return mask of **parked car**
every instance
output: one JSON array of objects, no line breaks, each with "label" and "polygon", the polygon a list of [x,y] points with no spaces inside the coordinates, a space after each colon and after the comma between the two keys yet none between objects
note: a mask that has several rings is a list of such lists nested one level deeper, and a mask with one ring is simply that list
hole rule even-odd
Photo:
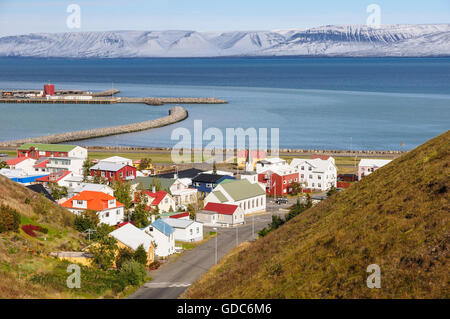
[{"label": "parked car", "polygon": [[281,198],[277,198],[275,201],[275,203],[279,205],[283,204],[287,204],[288,202],[288,200],[286,198],[282,197]]},{"label": "parked car", "polygon": [[0,153],[0,157],[6,157],[9,155],[5,153]]}]

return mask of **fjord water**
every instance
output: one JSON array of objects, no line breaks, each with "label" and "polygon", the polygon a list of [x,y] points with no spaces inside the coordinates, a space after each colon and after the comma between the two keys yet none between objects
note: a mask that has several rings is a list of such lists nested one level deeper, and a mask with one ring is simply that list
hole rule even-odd
[{"label": "fjord water", "polygon": [[[229,105],[185,105],[190,115],[187,120],[170,126],[146,131],[77,142],[84,145],[132,146],[172,146],[178,141],[170,139],[172,131],[179,127],[188,128],[193,135],[194,120],[203,120],[203,130],[212,127],[220,128],[225,136],[225,128],[280,128],[280,148],[327,149],[395,150],[412,148],[449,129],[450,117],[450,58],[237,58],[203,59],[48,59],[0,58],[0,89],[41,89],[45,82],[55,83],[57,89],[107,90],[113,87],[122,91],[118,96],[193,97],[215,97],[229,100]],[[165,116],[172,105],[154,106],[135,104],[92,105],[58,104],[0,104],[0,141],[85,129],[132,123]]]}]

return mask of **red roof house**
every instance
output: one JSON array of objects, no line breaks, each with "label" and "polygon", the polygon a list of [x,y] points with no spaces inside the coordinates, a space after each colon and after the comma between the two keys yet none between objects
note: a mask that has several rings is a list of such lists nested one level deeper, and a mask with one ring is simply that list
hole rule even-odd
[{"label": "red roof house", "polygon": [[237,205],[218,203],[214,203],[210,202],[205,206],[203,210],[197,212],[196,217],[196,221],[202,223],[206,225],[215,226],[213,225],[233,226],[245,223],[243,210]]}]

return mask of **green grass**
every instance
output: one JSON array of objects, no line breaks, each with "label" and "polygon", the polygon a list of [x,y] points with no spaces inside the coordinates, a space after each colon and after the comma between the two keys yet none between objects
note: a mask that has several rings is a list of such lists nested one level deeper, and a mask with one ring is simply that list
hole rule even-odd
[{"label": "green grass", "polygon": [[[450,241],[449,218],[450,154],[450,131],[403,155],[347,189],[334,195],[299,215],[268,235],[229,255],[189,289],[186,295],[190,298],[450,298],[448,263]],[[381,289],[369,289],[366,284],[368,274],[366,270],[369,264],[378,264],[381,269]]]}]

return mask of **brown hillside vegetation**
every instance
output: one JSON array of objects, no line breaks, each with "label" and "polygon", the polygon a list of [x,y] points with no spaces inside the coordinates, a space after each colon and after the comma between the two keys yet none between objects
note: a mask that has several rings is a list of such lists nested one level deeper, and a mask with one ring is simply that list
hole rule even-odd
[{"label": "brown hillside vegetation", "polygon": [[[448,268],[450,237],[449,221],[450,153],[450,130],[399,158],[360,181],[347,190],[333,196],[298,216],[254,243],[232,253],[197,282],[186,293],[187,298],[450,298]],[[366,284],[369,264],[378,264],[381,269],[381,289],[369,289]]]}]

